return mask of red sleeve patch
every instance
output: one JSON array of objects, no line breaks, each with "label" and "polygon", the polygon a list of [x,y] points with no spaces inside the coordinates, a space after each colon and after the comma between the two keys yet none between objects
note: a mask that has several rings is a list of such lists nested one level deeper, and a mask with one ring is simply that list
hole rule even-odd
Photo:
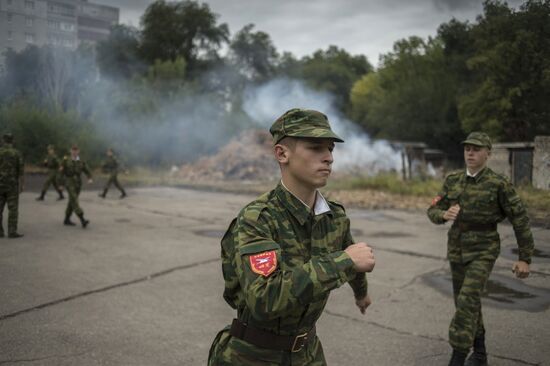
[{"label": "red sleeve patch", "polygon": [[274,272],[277,267],[277,262],[276,251],[270,251],[266,252],[250,255],[249,259],[252,271],[265,277],[269,276],[270,274]]},{"label": "red sleeve patch", "polygon": [[432,207],[436,205],[442,198],[442,196],[437,195],[439,196],[434,197],[431,203],[431,205]]}]

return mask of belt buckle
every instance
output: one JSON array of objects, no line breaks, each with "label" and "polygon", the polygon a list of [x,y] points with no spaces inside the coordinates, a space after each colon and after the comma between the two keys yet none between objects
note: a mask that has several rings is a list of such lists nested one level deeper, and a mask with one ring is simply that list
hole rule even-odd
[{"label": "belt buckle", "polygon": [[[291,352],[295,353],[301,351],[305,345],[307,340],[308,332],[296,336],[291,351]],[[297,347],[298,343],[300,343],[298,349]],[[299,341],[299,340],[304,340],[300,342]]]}]

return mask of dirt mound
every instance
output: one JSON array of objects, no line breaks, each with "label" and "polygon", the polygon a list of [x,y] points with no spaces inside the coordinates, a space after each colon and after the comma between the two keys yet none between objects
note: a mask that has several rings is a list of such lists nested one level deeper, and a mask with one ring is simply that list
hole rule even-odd
[{"label": "dirt mound", "polygon": [[274,159],[272,152],[272,140],[271,135],[267,132],[259,130],[248,130],[233,139],[215,155],[201,158],[194,163],[182,165],[177,174],[180,177],[192,181],[242,180],[251,180],[255,181],[276,179],[279,175],[279,169],[277,164]]}]

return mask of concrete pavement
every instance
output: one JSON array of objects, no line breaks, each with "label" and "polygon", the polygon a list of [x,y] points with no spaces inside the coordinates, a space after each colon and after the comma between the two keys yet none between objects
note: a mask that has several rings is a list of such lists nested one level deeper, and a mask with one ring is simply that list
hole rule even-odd
[{"label": "concrete pavement", "polygon": [[[211,342],[217,331],[230,322],[234,314],[222,299],[223,284],[219,258],[219,239],[232,218],[251,196],[167,188],[131,189],[129,198],[119,201],[114,190],[105,201],[89,190],[82,194],[81,205],[92,222],[87,230],[62,225],[65,201],[57,202],[51,193],[44,202],[35,202],[33,192],[21,195],[20,230],[26,237],[16,240],[0,239],[0,365],[205,365]],[[329,365],[446,365],[450,350],[446,341],[447,329],[453,310],[445,251],[446,227],[432,225],[422,212],[349,210],[355,241],[365,241],[374,247],[378,264],[368,279],[373,304],[363,317],[355,307],[351,290],[347,285],[335,291],[317,327]],[[491,365],[550,365],[550,229],[533,228],[539,251],[532,267],[534,274],[524,281],[514,279],[510,270],[513,259],[514,237],[510,226],[501,224],[502,251],[489,285],[489,295],[483,300]]]}]

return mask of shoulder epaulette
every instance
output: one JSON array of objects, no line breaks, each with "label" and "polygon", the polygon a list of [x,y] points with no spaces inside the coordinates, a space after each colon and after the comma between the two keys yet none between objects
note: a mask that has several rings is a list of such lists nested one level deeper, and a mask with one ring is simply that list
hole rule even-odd
[{"label": "shoulder epaulette", "polygon": [[449,178],[450,177],[459,175],[464,172],[462,171],[464,170],[454,170],[456,171],[452,171],[448,173],[445,177],[445,179]]},{"label": "shoulder epaulette", "polygon": [[327,202],[331,205],[337,206],[337,207],[341,208],[344,213],[345,213],[345,208],[343,204],[337,201],[329,200],[327,198]]}]

